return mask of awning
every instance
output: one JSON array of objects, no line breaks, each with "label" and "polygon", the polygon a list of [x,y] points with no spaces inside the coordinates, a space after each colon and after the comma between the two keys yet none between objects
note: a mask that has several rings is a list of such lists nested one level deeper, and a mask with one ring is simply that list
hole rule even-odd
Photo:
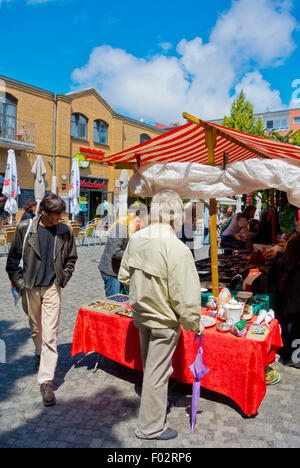
[{"label": "awning", "polygon": [[192,162],[196,162],[202,164],[208,164],[208,152],[205,140],[205,128],[211,128],[216,136],[216,145],[214,149],[215,165],[221,165],[225,163],[232,163],[238,161],[244,161],[258,156],[262,158],[280,159],[300,166],[300,147],[275,141],[270,139],[256,136],[197,119],[197,123],[189,122],[166,133],[150,140],[121,152],[110,156],[103,159],[103,162],[115,164],[117,168],[129,168],[136,164],[141,165],[149,163]]}]

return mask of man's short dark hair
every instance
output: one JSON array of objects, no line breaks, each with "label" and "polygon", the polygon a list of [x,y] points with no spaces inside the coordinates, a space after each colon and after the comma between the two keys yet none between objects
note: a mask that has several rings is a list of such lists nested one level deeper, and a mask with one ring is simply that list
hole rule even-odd
[{"label": "man's short dark hair", "polygon": [[52,193],[50,193],[43,198],[39,206],[39,214],[42,214],[42,210],[49,214],[53,213],[60,214],[66,210],[66,205],[64,201],[58,196]]}]

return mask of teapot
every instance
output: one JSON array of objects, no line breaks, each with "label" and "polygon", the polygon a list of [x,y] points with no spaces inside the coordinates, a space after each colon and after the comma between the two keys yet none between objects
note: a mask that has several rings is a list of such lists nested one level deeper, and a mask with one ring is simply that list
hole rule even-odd
[{"label": "teapot", "polygon": [[230,300],[230,301],[223,305],[225,311],[224,316],[226,322],[229,321],[234,324],[240,320],[243,313],[243,310],[244,304],[241,303],[233,299]]}]

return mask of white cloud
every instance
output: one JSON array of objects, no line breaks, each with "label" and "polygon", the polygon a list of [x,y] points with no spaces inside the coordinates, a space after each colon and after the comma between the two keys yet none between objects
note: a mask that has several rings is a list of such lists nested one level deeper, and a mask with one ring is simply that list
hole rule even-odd
[{"label": "white cloud", "polygon": [[169,42],[163,42],[158,44],[160,46],[163,51],[163,52],[167,53],[168,52],[173,48],[173,44]]},{"label": "white cloud", "polygon": [[244,90],[246,97],[254,106],[256,112],[265,112],[268,108],[272,108],[274,110],[280,110],[284,108],[281,100],[279,90],[271,90],[271,85],[264,79],[259,71],[255,71],[246,74],[238,84],[236,85],[235,90],[236,91],[235,98],[240,94],[241,90]]},{"label": "white cloud", "polygon": [[[219,17],[207,43],[199,37],[189,41],[183,38],[178,44],[174,55],[163,53],[170,50],[169,43],[161,43],[162,53],[146,59],[138,58],[122,49],[115,49],[107,45],[95,48],[84,66],[72,72],[73,89],[95,87],[108,102],[118,111],[137,118],[143,117],[149,121],[159,121],[167,123],[180,120],[183,111],[208,119],[219,118],[229,113],[233,97],[243,88],[248,98],[255,105],[255,111],[276,110],[283,107],[279,91],[272,89],[270,83],[264,80],[259,67],[275,66],[287,59],[295,47],[292,36],[296,23],[290,12],[291,4],[290,0],[234,0],[229,10]],[[253,63],[257,66],[253,72]]]},{"label": "white cloud", "polygon": [[289,12],[292,6],[291,2],[268,0],[240,0],[234,1],[230,10],[219,18],[211,34],[210,39],[213,43],[218,44],[224,51],[229,56],[241,63],[251,60],[256,60],[259,66],[270,66],[279,64],[287,58],[296,47],[292,38],[292,33],[296,27],[296,20]]}]

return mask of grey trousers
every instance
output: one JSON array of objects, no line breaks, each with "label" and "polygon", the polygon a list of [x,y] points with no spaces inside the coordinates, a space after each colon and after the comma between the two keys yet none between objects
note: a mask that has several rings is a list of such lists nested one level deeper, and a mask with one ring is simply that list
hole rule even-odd
[{"label": "grey trousers", "polygon": [[166,428],[166,417],[168,398],[168,381],[173,371],[172,364],[172,359],[180,334],[180,327],[175,329],[149,328],[134,321],[135,324],[139,330],[141,350],[144,370],[143,383],[138,423],[136,434],[139,438],[154,438],[161,434]]}]

